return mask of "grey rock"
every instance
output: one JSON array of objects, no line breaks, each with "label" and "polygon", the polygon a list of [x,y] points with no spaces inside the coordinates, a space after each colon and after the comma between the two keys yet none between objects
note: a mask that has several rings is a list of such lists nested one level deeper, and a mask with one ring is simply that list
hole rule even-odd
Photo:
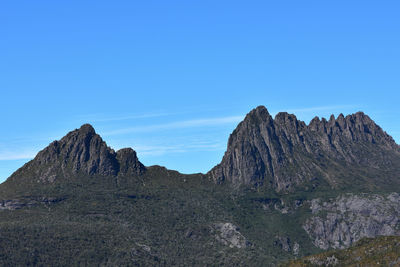
[{"label": "grey rock", "polygon": [[145,244],[142,244],[137,242],[136,241],[135,246],[132,247],[130,252],[133,259],[131,260],[135,261],[136,258],[144,256],[150,256],[148,255],[155,256],[152,252],[152,248],[149,246]]},{"label": "grey rock", "polygon": [[291,245],[290,239],[287,237],[282,237],[278,236],[274,243],[274,245],[279,247],[283,250],[287,252],[291,251],[292,250]]},{"label": "grey rock", "polygon": [[150,251],[151,253],[151,247],[147,245],[138,243],[135,243],[145,251],[149,253]]},{"label": "grey rock", "polygon": [[38,205],[38,204],[42,204],[49,205],[58,203],[66,199],[64,198],[44,197],[38,199],[29,198],[25,199],[18,199],[4,200],[0,200],[0,211],[5,210],[16,210],[24,208],[26,208]]},{"label": "grey rock", "polygon": [[299,243],[295,242],[293,246],[293,249],[292,250],[294,255],[296,256],[298,255],[300,251],[300,247]]},{"label": "grey rock", "polygon": [[325,202],[315,199],[311,201],[310,208],[313,216],[304,223],[303,227],[313,241],[314,245],[322,249],[335,248],[345,248],[364,237],[370,237],[394,235],[400,235],[400,195],[397,193],[393,193],[385,197],[378,195],[354,195],[350,194],[341,196],[335,199]]},{"label": "grey rock", "polygon": [[15,210],[23,208],[28,206],[32,206],[34,204],[32,203],[27,203],[17,199],[13,200],[5,200],[0,202],[0,210]]},{"label": "grey rock", "polygon": [[286,205],[284,201],[281,198],[280,201],[275,203],[274,205],[274,209],[278,211],[282,214],[288,214],[290,210],[290,207]]},{"label": "grey rock", "polygon": [[298,255],[300,250],[300,246],[297,242],[293,242],[289,237],[283,236],[276,236],[275,238],[274,245],[281,248],[284,251],[293,253],[294,255]]},{"label": "grey rock", "polygon": [[234,247],[239,248],[245,248],[249,246],[250,246],[250,244],[244,236],[239,232],[239,228],[231,223],[227,222],[228,223],[218,223],[214,224],[214,229],[216,230],[216,234],[215,237],[219,242],[232,248]]},{"label": "grey rock", "polygon": [[26,164],[11,176],[10,179],[27,178],[36,180],[38,182],[53,182],[58,179],[75,177],[79,175],[86,175],[115,176],[119,174],[124,175],[139,175],[145,172],[146,168],[139,161],[136,155],[136,152],[129,148],[120,150],[116,154],[113,149],[109,148],[99,135],[95,131],[92,126],[88,124],[84,124],[80,128],[70,132],[60,140],[52,142],[50,145],[38,153],[34,159]]},{"label": "grey rock", "polygon": [[226,151],[221,162],[208,173],[209,177],[217,183],[227,181],[235,186],[246,185],[256,186],[265,185],[278,191],[290,191],[297,185],[310,181],[317,177],[325,179],[332,187],[338,183],[337,177],[331,175],[327,170],[326,166],[338,166],[345,170],[347,166],[360,166],[360,168],[394,168],[390,155],[395,154],[396,159],[400,162],[400,149],[393,139],[371,120],[368,116],[361,112],[346,116],[340,115],[336,120],[333,115],[329,120],[314,118],[308,126],[302,121],[298,120],[294,115],[282,112],[277,114],[274,120],[265,107],[260,106],[250,112],[230,135]]},{"label": "grey rock", "polygon": [[334,256],[336,255],[332,255],[322,259],[314,257],[311,257],[311,258],[307,260],[311,265],[315,266],[335,266],[339,265],[339,260]]},{"label": "grey rock", "polygon": [[131,148],[123,148],[125,149],[118,150],[117,153],[116,157],[119,163],[119,174],[124,175],[130,175],[135,174],[139,175],[143,174],[146,170],[145,166],[140,162],[137,156],[135,151]]}]

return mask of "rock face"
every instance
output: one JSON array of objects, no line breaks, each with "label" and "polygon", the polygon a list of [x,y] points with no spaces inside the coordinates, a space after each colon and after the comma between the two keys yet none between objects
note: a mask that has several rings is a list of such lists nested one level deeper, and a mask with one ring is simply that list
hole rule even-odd
[{"label": "rock face", "polygon": [[0,211],[5,210],[15,210],[20,209],[26,207],[33,206],[35,203],[32,201],[25,203],[27,202],[23,202],[17,199],[13,200],[6,200],[0,201]]},{"label": "rock face", "polygon": [[329,168],[335,168],[339,170],[346,170],[347,166],[355,166],[381,169],[394,168],[393,157],[400,163],[400,149],[391,137],[387,134],[366,115],[361,112],[344,117],[341,113],[336,120],[333,115],[329,120],[314,118],[308,126],[302,121],[297,120],[296,116],[286,113],[278,113],[273,119],[265,107],[260,106],[250,112],[229,137],[227,149],[221,163],[212,169],[208,174],[215,181],[219,183],[227,181],[235,185],[252,185],[256,186],[265,185],[280,191],[288,191],[295,186],[316,178],[322,178],[326,180],[333,186],[340,182],[329,172]]},{"label": "rock face", "polygon": [[328,202],[322,202],[318,199],[311,200],[311,210],[314,215],[304,223],[303,227],[313,241],[314,245],[322,249],[335,248],[345,248],[364,237],[388,236],[393,235],[400,235],[400,195],[397,193],[393,193],[385,197],[378,195],[345,195],[332,200]]},{"label": "rock face", "polygon": [[225,245],[227,245],[231,247],[242,248],[248,247],[250,244],[243,235],[239,232],[239,228],[231,223],[217,223],[213,226],[217,233],[215,237],[220,242]]},{"label": "rock face", "polygon": [[299,255],[300,245],[296,242],[293,243],[291,239],[289,237],[281,236],[276,236],[276,240],[274,241],[274,245],[279,247],[283,250],[287,252],[291,252],[295,255]]},{"label": "rock face", "polygon": [[136,155],[136,152],[129,148],[123,149],[115,153],[113,149],[109,148],[99,135],[95,131],[92,126],[88,124],[84,124],[80,128],[70,132],[60,140],[52,142],[48,147],[38,153],[34,159],[26,164],[12,175],[9,179],[14,179],[17,177],[22,177],[35,179],[40,182],[53,182],[57,179],[75,176],[79,174],[88,175],[115,176],[119,174],[124,175],[136,175],[141,174],[145,171],[145,167],[139,161]]},{"label": "rock face", "polygon": [[144,173],[146,169],[142,163],[139,160],[134,150],[130,148],[125,148],[117,151],[116,159],[118,160],[119,164],[119,170],[120,174],[125,175],[136,175],[134,174],[140,175]]},{"label": "rock face", "polygon": [[336,255],[331,255],[333,256],[329,256],[323,259],[315,258],[312,257],[308,260],[310,264],[311,264],[314,266],[336,266],[339,264],[339,260],[334,256]]},{"label": "rock face", "polygon": [[34,206],[40,204],[50,205],[53,204],[58,203],[66,199],[64,198],[63,198],[41,197],[43,198],[37,199],[28,198],[24,199],[20,199],[4,200],[0,200],[0,211],[5,210],[15,210]]}]

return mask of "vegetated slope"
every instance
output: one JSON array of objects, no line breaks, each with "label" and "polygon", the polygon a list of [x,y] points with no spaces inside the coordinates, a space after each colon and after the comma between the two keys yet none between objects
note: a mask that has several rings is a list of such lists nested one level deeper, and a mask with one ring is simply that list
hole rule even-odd
[{"label": "vegetated slope", "polygon": [[[306,252],[320,252],[318,248],[314,247],[306,232],[302,230],[300,222],[303,206],[290,213],[282,212],[280,198],[276,195],[271,202],[255,192],[232,192],[230,188],[218,186],[201,175],[184,175],[156,166],[147,168],[146,174],[138,176],[103,177],[99,176],[82,176],[73,181],[44,184],[34,190],[19,193],[3,201],[0,212],[0,265],[74,265],[78,264],[89,265],[105,264],[110,266],[121,265],[145,266],[164,265],[170,266],[213,265],[240,266],[264,266],[290,258],[295,254],[302,255]],[[301,246],[296,252],[288,248],[282,249],[282,241],[292,247],[297,243]],[[292,239],[287,241],[288,234]]]},{"label": "vegetated slope", "polygon": [[[396,192],[400,192],[398,171],[399,151],[394,141],[366,116],[360,113],[345,117],[347,127],[342,125],[341,119],[311,123],[307,126],[290,115],[281,113],[273,121],[263,106],[251,111],[232,134],[222,163],[207,174],[184,175],[158,166],[144,167],[132,149],[111,150],[90,125],[85,125],[52,143],[0,185],[0,264],[5,265],[137,265],[197,265],[258,266],[274,265],[285,260],[312,254],[337,246],[348,246],[365,236],[374,236],[378,234],[397,234],[398,221],[394,220],[398,214],[390,208],[400,199]],[[360,232],[356,231],[358,225],[364,226],[373,225],[376,229]],[[349,216],[362,210],[361,217]]]},{"label": "vegetated slope", "polygon": [[291,261],[283,266],[291,267],[312,266],[391,266],[400,266],[400,236],[386,236],[384,237],[362,239],[353,246],[347,249],[341,250],[337,250],[306,257],[301,259]]}]

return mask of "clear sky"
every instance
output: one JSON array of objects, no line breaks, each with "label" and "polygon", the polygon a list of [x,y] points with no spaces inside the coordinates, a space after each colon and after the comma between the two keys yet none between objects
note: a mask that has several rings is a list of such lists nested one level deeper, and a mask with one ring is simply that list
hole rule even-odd
[{"label": "clear sky", "polygon": [[280,111],[289,111],[308,123],[315,115],[327,117],[331,114],[349,114],[361,110],[365,112],[400,143],[400,1],[341,1],[266,1],[215,1],[99,1],[7,1],[0,2],[0,109],[2,117],[0,128],[0,182],[34,156],[40,149],[86,122],[91,123],[108,144],[115,149],[129,146],[136,150],[141,161],[146,165],[159,164],[185,173],[206,172],[222,158],[229,135],[246,113],[258,105],[265,105],[273,115]]}]

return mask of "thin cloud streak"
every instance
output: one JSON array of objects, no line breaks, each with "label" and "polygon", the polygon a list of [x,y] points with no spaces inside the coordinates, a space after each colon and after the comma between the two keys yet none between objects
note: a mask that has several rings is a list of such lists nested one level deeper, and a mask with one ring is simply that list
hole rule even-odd
[{"label": "thin cloud streak", "polygon": [[208,144],[200,144],[178,145],[149,145],[151,146],[143,145],[136,145],[135,148],[139,156],[158,156],[166,154],[177,153],[184,153],[198,151],[217,151],[224,150],[225,146],[221,144],[215,143],[210,143]]},{"label": "thin cloud streak", "polygon": [[[239,116],[232,116],[216,118],[211,118],[191,120],[171,122],[171,123],[160,124],[132,127],[124,128],[110,131],[103,134],[109,136],[126,134],[131,133],[138,133],[151,132],[159,130],[167,130],[183,128],[190,128],[207,126],[211,126],[223,124],[238,123],[246,117],[243,115]],[[338,105],[336,106],[320,106],[307,108],[291,109],[286,110],[287,112],[292,113],[305,113],[329,110],[333,112],[334,111],[346,109],[353,109],[358,106],[352,105]]]},{"label": "thin cloud streak", "polygon": [[[107,118],[107,117],[91,119],[87,119],[90,120],[92,122],[102,122],[119,121],[137,119],[148,118],[161,117],[173,115],[177,114],[175,113],[150,113],[146,114],[130,115],[129,115],[117,117],[111,117]],[[99,117],[100,117],[100,115],[96,116]]]},{"label": "thin cloud streak", "polygon": [[[113,130],[101,134],[104,136],[110,136],[121,135],[131,133],[145,133],[163,130],[167,130],[202,127],[238,123],[243,120],[245,116],[241,115],[242,116],[232,116],[212,118],[208,118],[188,120],[159,124],[131,127]],[[195,150],[212,151],[225,149],[225,145],[199,144],[187,144],[189,145],[153,146],[148,146],[134,147],[140,154],[149,156],[154,155],[161,155],[167,153],[183,153]],[[292,113],[305,113],[321,111],[329,111],[333,112],[338,110],[351,109],[355,109],[357,105],[338,105],[334,106],[319,106],[307,108],[289,109],[285,111]],[[3,152],[0,153],[0,161],[30,159],[34,158],[37,152],[27,151],[17,153],[9,151]],[[99,121],[128,120],[128,119],[158,117],[172,115],[175,113],[161,113],[152,113],[110,118],[99,119]],[[17,143],[23,143],[31,141],[39,141],[35,140],[21,138],[13,141]],[[390,133],[398,140],[399,131],[395,131]],[[43,138],[43,140],[51,140],[48,138]]]},{"label": "thin cloud streak", "polygon": [[168,112],[158,111],[150,112],[139,114],[128,114],[117,116],[112,117],[108,117],[103,114],[89,114],[81,116],[81,119],[92,122],[105,122],[120,121],[138,119],[153,118],[160,117],[164,117],[168,116],[186,114],[191,113],[194,111],[190,111],[186,110],[187,111],[173,112]]},{"label": "thin cloud streak", "polygon": [[131,133],[148,132],[152,132],[158,130],[167,130],[183,128],[190,128],[208,126],[213,126],[217,125],[226,124],[237,123],[243,120],[244,116],[228,116],[230,117],[211,118],[191,120],[171,122],[171,123],[142,126],[119,129],[103,133],[104,135],[108,136],[124,134]]},{"label": "thin cloud streak", "polygon": [[0,154],[0,160],[3,161],[13,160],[32,159],[35,157],[36,153],[32,152],[20,153],[10,153],[6,152]]}]

